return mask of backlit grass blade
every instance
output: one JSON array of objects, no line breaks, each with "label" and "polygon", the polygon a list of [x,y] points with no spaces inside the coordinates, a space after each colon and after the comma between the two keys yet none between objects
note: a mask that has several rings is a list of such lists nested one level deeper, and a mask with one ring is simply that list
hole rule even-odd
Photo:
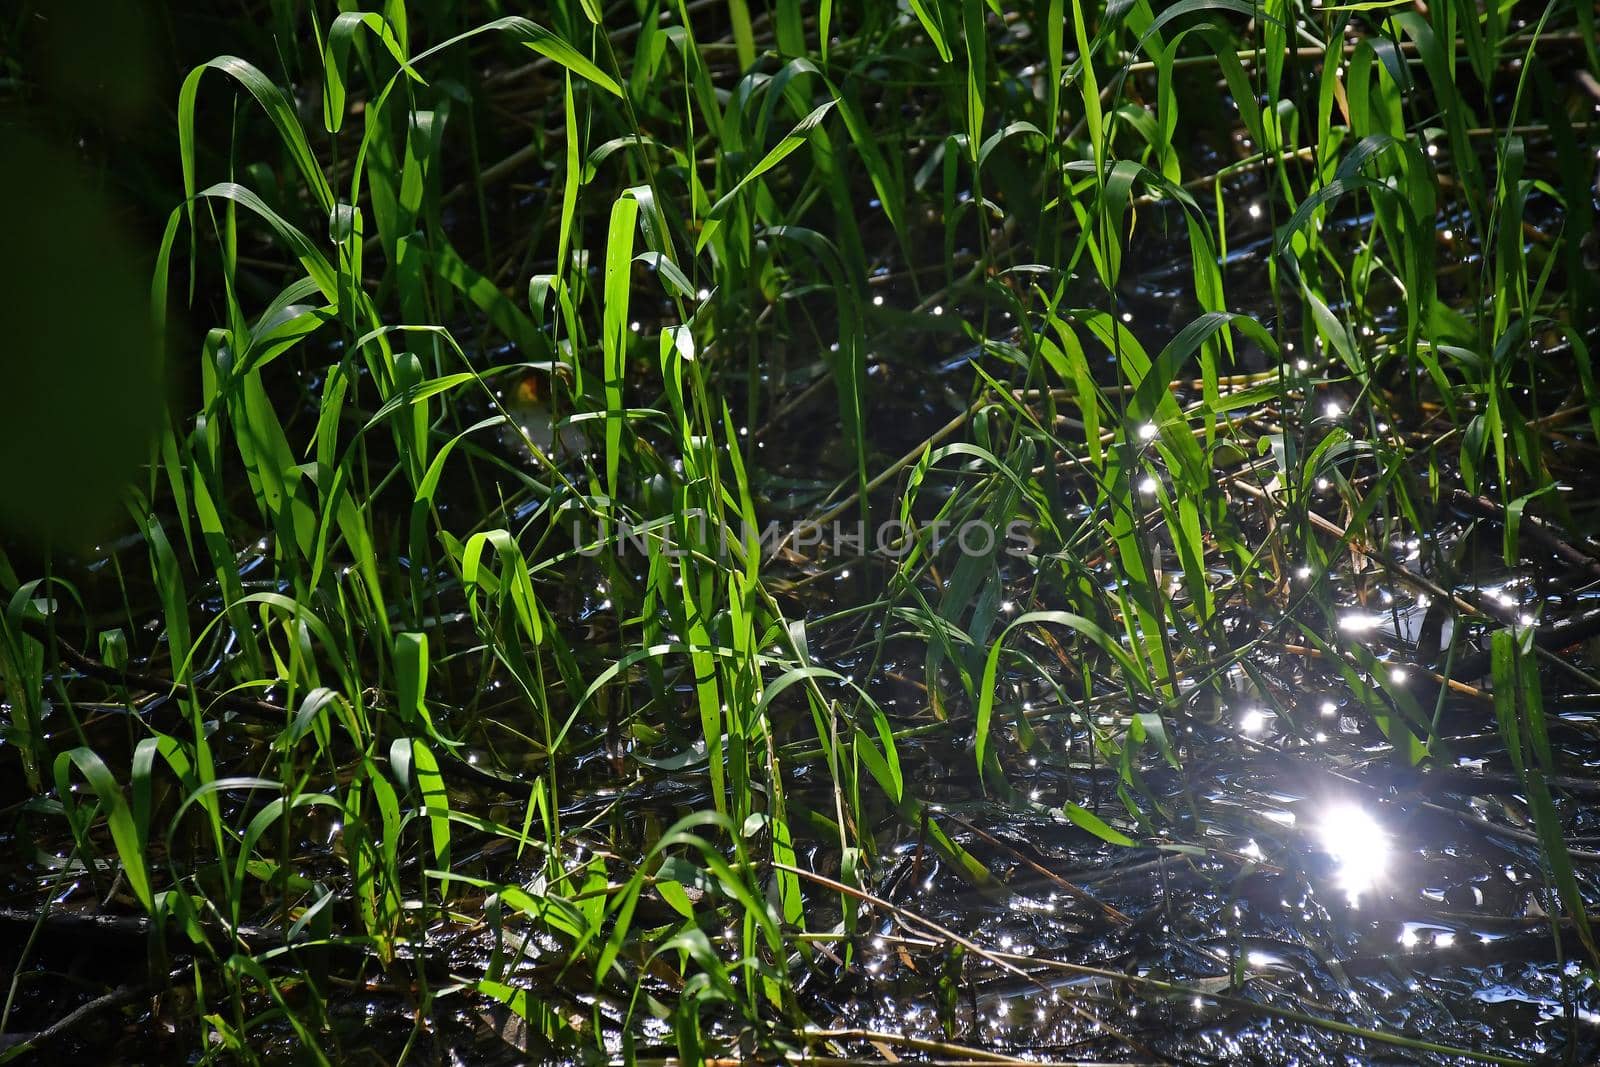
[{"label": "backlit grass blade", "polygon": [[373,12],[344,11],[337,16],[328,31],[323,67],[326,78],[324,93],[324,125],[329,132],[337,133],[342,126],[345,107],[345,70],[349,50],[357,32],[365,29],[378,39],[402,70],[413,80],[420,84],[425,84],[421,76],[411,67],[400,41],[383,17]]},{"label": "backlit grass blade", "polygon": [[639,214],[639,201],[633,195],[624,195],[613,202],[608,230],[604,283],[604,314],[602,340],[604,366],[605,438],[605,484],[608,497],[616,500],[618,475],[622,458],[623,412],[623,389],[630,334],[629,306],[635,230]]},{"label": "backlit grass blade", "polygon": [[622,96],[622,89],[614,80],[568,42],[544,27],[520,16],[505,16],[463,32],[413,57],[411,62],[415,66],[467,40],[483,34],[505,34],[524,46],[550,59],[613,95]]}]

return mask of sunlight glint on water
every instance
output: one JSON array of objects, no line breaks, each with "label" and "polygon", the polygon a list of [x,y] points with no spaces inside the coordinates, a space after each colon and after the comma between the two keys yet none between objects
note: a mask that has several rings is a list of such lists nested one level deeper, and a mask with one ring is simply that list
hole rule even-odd
[{"label": "sunlight glint on water", "polygon": [[1386,874],[1389,858],[1388,835],[1370,813],[1355,804],[1343,802],[1326,812],[1318,825],[1319,840],[1323,848],[1336,863],[1338,884],[1346,894],[1352,906],[1358,906],[1360,895],[1374,887]]},{"label": "sunlight glint on water", "polygon": [[1372,613],[1353,612],[1343,615],[1338,621],[1338,626],[1342,631],[1354,633],[1370,632],[1384,625],[1388,620],[1386,616]]}]

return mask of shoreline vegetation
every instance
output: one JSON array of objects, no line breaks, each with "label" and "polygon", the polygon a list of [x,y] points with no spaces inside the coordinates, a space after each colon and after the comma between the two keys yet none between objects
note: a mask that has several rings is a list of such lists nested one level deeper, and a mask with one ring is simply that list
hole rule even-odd
[{"label": "shoreline vegetation", "polygon": [[476,0],[248,0],[236,8],[24,4],[0,37],[11,396],[0,399],[0,873],[0,1062],[253,1063],[1590,1063],[1600,1056],[1600,509],[1596,507],[1600,45],[1589,0],[1178,0],[909,0],[841,5],[780,0],[552,0],[527,18]]}]

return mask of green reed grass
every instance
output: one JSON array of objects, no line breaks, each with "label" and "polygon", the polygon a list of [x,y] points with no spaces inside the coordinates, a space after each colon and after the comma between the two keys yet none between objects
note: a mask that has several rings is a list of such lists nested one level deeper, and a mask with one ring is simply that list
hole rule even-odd
[{"label": "green reed grass", "polygon": [[[585,0],[492,21],[471,4],[351,11],[272,4],[289,56],[211,59],[182,82],[174,150],[184,185],[155,262],[154,304],[208,328],[132,508],[144,549],[118,553],[131,625],[155,617],[160,632],[103,631],[59,579],[9,583],[0,666],[27,779],[104,893],[116,884],[191,952],[207,1058],[257,1059],[256,1032],[286,1024],[317,1063],[351,1055],[328,1015],[335,959],[365,959],[415,990],[419,1035],[436,999],[468,997],[509,1007],[546,1048],[597,1048],[610,1032],[635,1056],[647,1013],[669,1020],[685,1063],[720,1054],[742,1026],[764,1050],[780,1049],[807,1021],[795,984],[825,941],[845,949],[863,902],[801,879],[802,856],[827,856],[844,886],[870,890],[886,828],[897,822],[976,884],[992,883],[904,767],[906,740],[971,737],[974,773],[998,804],[1031,805],[1001,756],[1050,743],[1015,693],[1022,678],[1046,683],[1121,782],[1111,804],[1065,803],[1063,816],[1112,845],[1196,840],[1144,784],[1151,759],[1184,768],[1180,729],[1232,695],[1229,668],[1255,669],[1221,629],[1218,607],[1287,587],[1291,632],[1336,665],[1404,764],[1439,756],[1438,718],[1335,627],[1328,575],[1439,512],[1442,462],[1507,508],[1562,507],[1537,417],[1564,403],[1599,410],[1583,334],[1595,293],[1580,263],[1596,137],[1564,74],[1596,63],[1585,5],[1311,5],[1284,0],[1003,6],[972,0],[841,6],[654,3],[606,7]],[[850,461],[811,514],[901,518],[914,532],[880,590],[826,618],[796,616],[785,574],[755,540],[768,505],[757,429],[785,398],[773,376],[782,353],[819,375]],[[896,462],[874,446],[867,369],[886,334],[899,329],[964,330],[981,347],[960,433]],[[1527,790],[1550,881],[1594,953],[1549,777],[1557,772],[1526,628],[1493,633],[1496,720]],[[83,721],[78,688],[47,680],[57,635],[171,681],[173,715],[109,739]],[[705,809],[643,830],[643,852],[614,847],[575,758],[604,750],[657,782],[692,775]],[[932,717],[901,722],[811,649],[817,633],[847,620],[871,664],[893,643],[921,648]],[[1156,226],[1176,242],[1192,319],[1156,350],[1123,316],[1130,255]],[[571,463],[519,435],[526,458],[505,456],[508,383],[530,365],[557,366],[554,407],[591,445]],[[926,533],[937,519],[1025,520],[1038,538],[1024,595],[1007,590],[1000,553],[951,558]],[[1228,255],[1246,221],[1224,182],[1260,172],[1269,282],[1241,312]],[[441,923],[488,924],[495,948],[483,972],[441,974],[431,956],[449,937]],[[1570,390],[1548,393],[1535,346],[1550,335],[1570,346]],[[560,946],[550,981],[528,981],[518,938],[533,930]],[[1196,169],[1195,132],[1241,137],[1245,151],[1222,169]],[[1245,519],[1218,486],[1232,480],[1262,492],[1272,528]],[[914,307],[882,307],[875,268],[903,270]],[[1565,205],[1562,227],[1525,240],[1534,195]],[[337,875],[307,858],[305,833],[335,826]],[[1309,518],[1320,478],[1342,504],[1341,535]],[[1453,424],[1422,446],[1388,428],[1415,425],[1432,404]],[[570,620],[573,590],[596,591],[598,642]],[[1340,1033],[1440,1050],[1416,1038],[1328,1021]],[[526,881],[486,878],[500,849],[518,856]],[[1133,716],[1107,728],[1090,709],[1118,693]],[[270,919],[294,945],[252,943],[241,928]],[[1317,414],[1331,384],[1356,402],[1334,419]],[[795,795],[794,770],[809,763],[828,786]],[[1540,39],[1566,32],[1581,43],[1547,60]],[[1270,370],[1233,380],[1246,349]],[[532,207],[505,189],[537,174]],[[73,724],[43,732],[44,700]],[[607,551],[633,536],[643,557]]]}]

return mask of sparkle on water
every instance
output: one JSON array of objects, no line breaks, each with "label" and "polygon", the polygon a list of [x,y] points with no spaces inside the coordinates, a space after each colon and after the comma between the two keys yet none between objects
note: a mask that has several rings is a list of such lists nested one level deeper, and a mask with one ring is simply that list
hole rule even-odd
[{"label": "sparkle on water", "polygon": [[1386,616],[1372,613],[1352,612],[1339,617],[1338,625],[1341,630],[1348,632],[1369,632],[1382,626],[1389,620]]},{"label": "sparkle on water", "polygon": [[1338,883],[1354,907],[1358,904],[1360,895],[1375,887],[1387,871],[1390,851],[1388,836],[1382,827],[1368,811],[1354,804],[1346,802],[1331,807],[1323,816],[1318,825],[1318,833],[1322,849],[1336,862]]}]

